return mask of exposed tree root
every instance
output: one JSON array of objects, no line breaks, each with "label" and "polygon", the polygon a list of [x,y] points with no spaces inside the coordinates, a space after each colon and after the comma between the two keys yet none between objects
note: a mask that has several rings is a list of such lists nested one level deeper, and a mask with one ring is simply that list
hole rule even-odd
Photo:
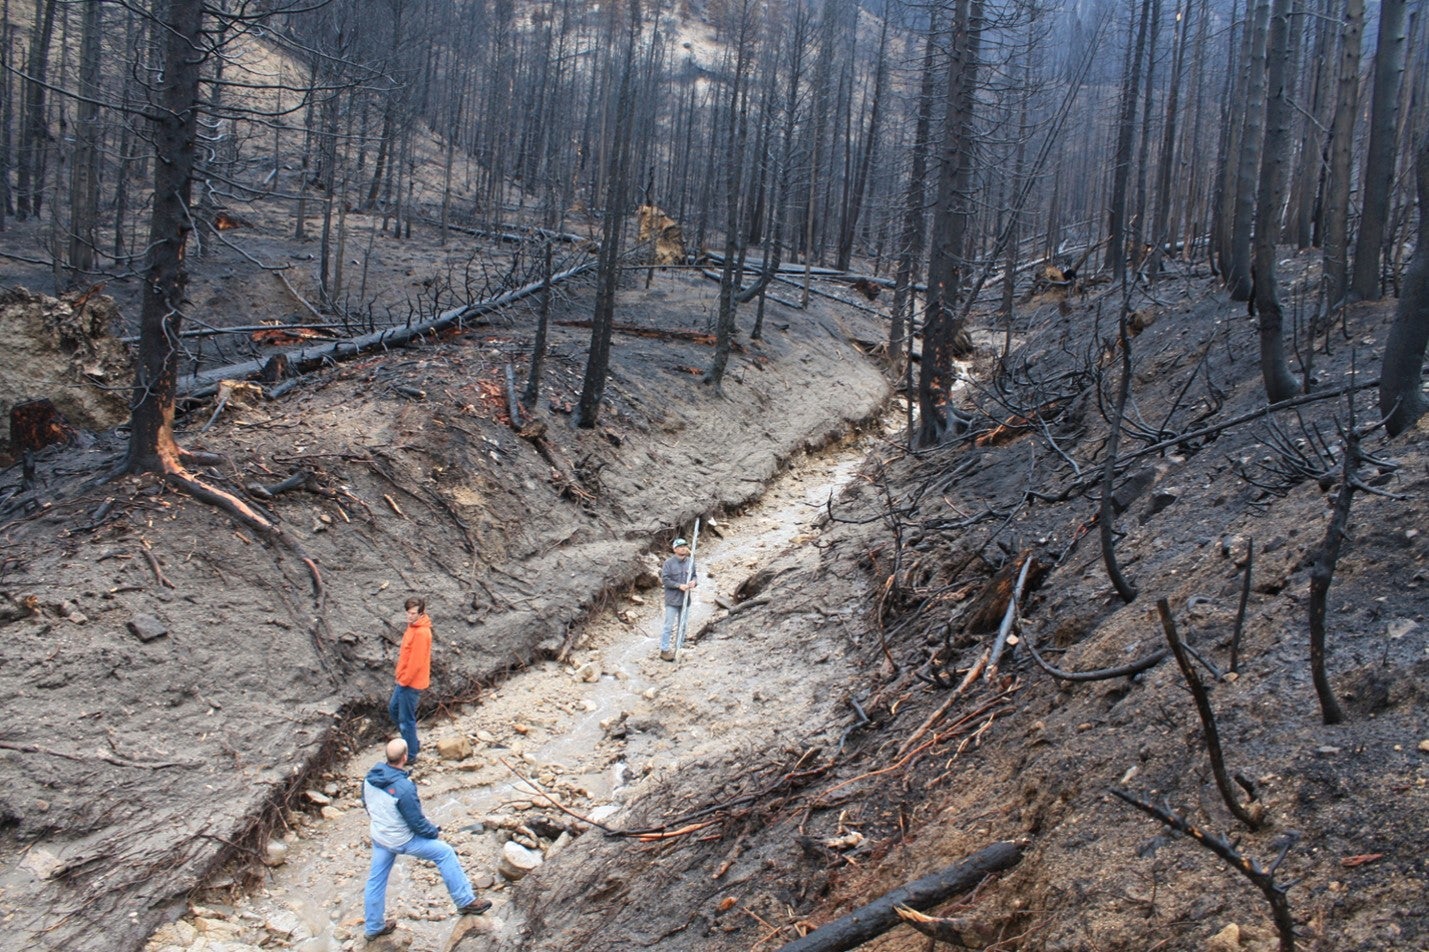
[{"label": "exposed tree root", "polygon": [[[319,664],[331,679],[336,679],[336,674],[329,665],[324,639],[327,626],[324,611],[326,588],[317,562],[299,542],[273,521],[233,494],[210,484],[191,473],[184,464],[222,462],[222,457],[180,452],[174,455],[163,454],[161,476],[165,483],[201,502],[217,509],[277,547],[290,553],[305,566],[311,583],[315,616],[310,631],[314,652]],[[144,553],[161,584],[171,585],[163,575],[153,554],[145,547]]]}]

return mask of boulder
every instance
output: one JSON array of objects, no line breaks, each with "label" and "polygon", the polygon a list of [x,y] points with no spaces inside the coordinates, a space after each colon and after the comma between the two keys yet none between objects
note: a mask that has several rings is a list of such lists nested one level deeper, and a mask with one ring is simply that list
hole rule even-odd
[{"label": "boulder", "polygon": [[443,952],[481,952],[495,948],[495,941],[499,928],[499,922],[490,918],[477,916],[467,916],[461,918],[454,929]]},{"label": "boulder", "polygon": [[269,867],[277,867],[282,865],[286,862],[289,849],[287,844],[279,840],[269,840],[260,857],[263,864]]},{"label": "boulder", "polygon": [[462,760],[472,756],[473,748],[469,739],[463,735],[453,735],[439,738],[435,743],[436,751],[441,760]]},{"label": "boulder", "polygon": [[513,841],[504,844],[498,866],[498,870],[507,880],[518,881],[542,864],[543,860],[541,853],[524,847]]}]

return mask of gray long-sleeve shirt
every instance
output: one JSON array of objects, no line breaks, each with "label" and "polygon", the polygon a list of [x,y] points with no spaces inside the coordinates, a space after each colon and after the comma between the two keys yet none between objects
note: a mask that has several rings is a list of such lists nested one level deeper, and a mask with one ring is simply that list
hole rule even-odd
[{"label": "gray long-sleeve shirt", "polygon": [[665,606],[678,607],[682,605],[686,593],[680,590],[679,586],[694,578],[695,573],[692,555],[684,558],[672,555],[663,564],[661,575],[664,588],[664,602]]}]

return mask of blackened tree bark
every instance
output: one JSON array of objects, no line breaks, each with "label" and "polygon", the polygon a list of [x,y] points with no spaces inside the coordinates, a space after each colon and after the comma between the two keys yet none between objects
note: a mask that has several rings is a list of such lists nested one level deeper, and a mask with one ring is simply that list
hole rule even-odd
[{"label": "blackened tree bark", "polygon": [[956,0],[953,8],[948,57],[948,80],[928,273],[923,349],[918,388],[919,419],[915,445],[930,446],[939,443],[953,426],[949,392],[953,381],[953,361],[959,328],[953,314],[962,278],[969,213],[968,206],[972,158],[974,86],[978,63],[977,32],[980,28],[981,3],[976,0]]},{"label": "blackened tree bark", "polygon": [[915,268],[924,251],[926,210],[925,205],[927,171],[935,72],[935,38],[937,34],[937,11],[930,11],[930,21],[925,44],[909,176],[903,207],[889,341],[891,371],[895,377],[902,377],[909,365],[908,352],[913,335],[913,315]]},{"label": "blackened tree bark", "polygon": [[1159,270],[1165,246],[1171,239],[1169,223],[1173,167],[1175,163],[1178,113],[1182,73],[1190,30],[1191,5],[1189,0],[1183,0],[1177,5],[1176,30],[1171,76],[1169,80],[1160,160],[1157,176],[1156,201],[1149,237],[1153,244],[1149,272],[1154,276]]},{"label": "blackened tree bark", "polygon": [[1329,303],[1334,307],[1344,300],[1348,287],[1348,223],[1352,170],[1352,151],[1359,90],[1359,69],[1364,22],[1364,0],[1347,0],[1343,21],[1338,71],[1336,104],[1330,131],[1328,177],[1325,193],[1324,259],[1323,266]]},{"label": "blackened tree bark", "polygon": [[[1321,0],[1323,10],[1313,23],[1305,24],[1305,16],[1295,17],[1291,21],[1296,28],[1290,44],[1291,51],[1305,48],[1308,57],[1301,72],[1309,84],[1309,94],[1300,98],[1308,100],[1307,112],[1299,118],[1300,130],[1297,165],[1289,195],[1289,210],[1284,239],[1302,250],[1317,244],[1316,211],[1324,181],[1323,168],[1326,160],[1324,131],[1329,125],[1329,92],[1332,65],[1329,53],[1333,22],[1330,18],[1333,5],[1327,0]],[[1307,12],[1309,0],[1302,0]]]},{"label": "blackened tree bark", "polygon": [[48,77],[48,60],[56,13],[57,0],[36,0],[30,49],[27,61],[23,118],[21,124],[16,189],[16,216],[22,220],[40,215],[44,193],[44,181],[47,162],[49,133],[45,105]]},{"label": "blackened tree bark", "polygon": [[[1251,33],[1249,15],[1243,18],[1238,15],[1239,0],[1233,0],[1232,12],[1226,56],[1228,67],[1222,94],[1220,131],[1217,159],[1217,171],[1212,206],[1211,246],[1209,256],[1213,273],[1223,277],[1229,270],[1232,224],[1235,207],[1235,175],[1238,161],[1240,135],[1243,129],[1244,87],[1247,78],[1243,64],[1250,56],[1249,38]],[[1239,48],[1236,41],[1237,26],[1240,34]]]},{"label": "blackened tree bark", "polygon": [[1416,173],[1419,202],[1418,238],[1414,256],[1404,276],[1396,317],[1387,339],[1380,379],[1379,404],[1381,412],[1386,418],[1386,429],[1392,437],[1408,430],[1429,407],[1424,399],[1421,382],[1426,346],[1429,342],[1429,131],[1420,143],[1416,161]]},{"label": "blackened tree bark", "polygon": [[1127,245],[1127,196],[1130,178],[1134,129],[1139,84],[1151,10],[1151,0],[1143,0],[1135,39],[1124,74],[1117,128],[1116,150],[1113,159],[1113,177],[1109,210],[1109,240],[1104,265],[1111,269],[1114,280],[1119,280],[1126,269]]},{"label": "blackened tree bark", "polygon": [[543,365],[546,353],[550,311],[551,307],[551,284],[553,268],[553,255],[552,240],[548,238],[544,243],[543,254],[543,274],[537,326],[532,347],[532,353],[527,382],[522,397],[522,403],[528,408],[536,404],[540,393]]},{"label": "blackened tree bark", "polygon": [[404,54],[406,0],[388,0],[393,16],[393,37],[388,66],[389,76],[384,100],[382,128],[372,177],[364,203],[364,209],[374,208],[384,185],[388,183],[388,164],[393,150],[399,109],[399,102],[404,93],[404,89],[396,74],[399,60]]},{"label": "blackened tree bark", "polygon": [[1290,52],[1288,47],[1291,0],[1274,0],[1269,18],[1266,51],[1266,114],[1254,233],[1255,303],[1259,323],[1260,361],[1263,380],[1269,402],[1274,403],[1287,399],[1297,392],[1296,382],[1288,367],[1283,336],[1283,316],[1278,297],[1276,259],[1286,168],[1289,161],[1290,76],[1286,67]]},{"label": "blackened tree bark", "polygon": [[7,217],[13,213],[13,195],[10,185],[15,83],[12,60],[11,39],[13,30],[10,14],[10,0],[0,0],[0,231],[4,231]]},{"label": "blackened tree bark", "polygon": [[848,270],[855,238],[855,234],[862,209],[875,149],[881,134],[880,126],[883,92],[888,70],[886,51],[890,16],[883,16],[876,59],[874,82],[867,129],[861,156],[841,229],[836,266],[839,270]]},{"label": "blackened tree bark", "polygon": [[1370,120],[1370,140],[1364,167],[1364,184],[1360,228],[1356,238],[1352,291],[1362,300],[1374,300],[1380,297],[1380,262],[1387,229],[1390,192],[1394,174],[1394,162],[1400,82],[1405,68],[1407,41],[1406,23],[1408,0],[1381,0]]},{"label": "blackened tree bark", "polygon": [[91,271],[94,266],[97,235],[99,152],[102,136],[99,119],[101,0],[84,0],[80,58],[80,99],[77,105],[77,125],[71,177],[71,215],[68,263],[73,272],[82,273]]},{"label": "blackened tree bark", "polygon": [[636,46],[641,20],[639,0],[629,0],[630,22],[623,52],[609,156],[609,171],[605,178],[604,217],[599,255],[598,284],[592,319],[592,334],[586,368],[574,422],[580,428],[594,428],[597,424],[609,371],[610,346],[613,332],[615,296],[620,274],[620,246],[623,238],[629,179],[630,133],[634,101],[633,80]]},{"label": "blackened tree bark", "polygon": [[716,325],[716,342],[711,366],[704,378],[719,394],[734,338],[739,300],[738,262],[742,257],[743,228],[741,195],[745,176],[745,160],[748,131],[748,96],[746,83],[753,32],[755,24],[750,0],[742,0],[734,35],[734,62],[730,77],[729,105],[730,125],[727,133],[724,176],[726,219],[724,254],[721,268],[719,301]]},{"label": "blackened tree bark", "polygon": [[1266,38],[1270,0],[1257,0],[1248,12],[1251,20],[1249,75],[1246,90],[1239,156],[1233,159],[1237,164],[1229,246],[1230,252],[1224,279],[1232,301],[1249,301],[1253,292],[1251,232],[1255,215],[1264,132],[1266,76],[1265,71]]},{"label": "blackened tree bark", "polygon": [[202,41],[202,4],[196,0],[168,0],[160,16],[164,38],[164,81],[150,112],[156,156],[148,257],[141,311],[140,335],[127,471],[169,473],[183,469],[173,430],[180,334],[186,285],[185,252],[191,226],[189,212],[195,154]]},{"label": "blackened tree bark", "polygon": [[[1147,232],[1148,203],[1146,195],[1148,170],[1150,165],[1150,145],[1152,126],[1152,111],[1156,88],[1155,71],[1157,62],[1161,14],[1161,0],[1151,0],[1149,14],[1149,35],[1145,58],[1146,65],[1144,79],[1145,95],[1142,99],[1142,108],[1137,155],[1134,165],[1135,177],[1134,201],[1129,208],[1127,232],[1130,245],[1129,259],[1137,270],[1141,268],[1146,257],[1145,244],[1151,239]],[[1139,78],[1137,84],[1142,85]]]},{"label": "blackened tree bark", "polygon": [[792,19],[787,46],[789,57],[783,112],[782,144],[769,225],[771,250],[766,257],[764,273],[758,283],[739,297],[747,301],[754,292],[759,294],[759,308],[750,339],[762,339],[765,296],[764,290],[777,272],[782,261],[786,217],[794,180],[794,161],[799,107],[805,69],[806,37],[810,23],[807,8],[800,6],[791,12]]}]

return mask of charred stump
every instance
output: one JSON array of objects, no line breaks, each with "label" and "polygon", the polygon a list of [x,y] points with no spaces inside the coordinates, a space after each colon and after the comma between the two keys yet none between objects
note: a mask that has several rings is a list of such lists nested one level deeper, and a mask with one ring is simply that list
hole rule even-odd
[{"label": "charred stump", "polygon": [[59,409],[47,398],[15,404],[10,411],[10,428],[11,440],[16,449],[33,453],[53,444],[67,444],[74,440],[77,432]]}]

